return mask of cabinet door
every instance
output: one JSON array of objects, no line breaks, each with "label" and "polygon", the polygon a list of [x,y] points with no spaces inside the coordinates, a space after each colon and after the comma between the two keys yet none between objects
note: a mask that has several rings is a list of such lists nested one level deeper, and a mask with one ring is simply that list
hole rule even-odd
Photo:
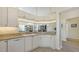
[{"label": "cabinet door", "polygon": [[40,47],[50,47],[50,42],[51,38],[50,35],[41,35],[40,42]]},{"label": "cabinet door", "polygon": [[27,52],[32,50],[32,39],[33,41],[32,37],[25,37],[25,51]]},{"label": "cabinet door", "polygon": [[0,7],[0,26],[2,27],[3,26],[7,26],[7,8],[5,7]]},{"label": "cabinet door", "polygon": [[2,15],[1,7],[0,8],[0,28],[2,25],[2,16],[1,13]]},{"label": "cabinet door", "polygon": [[54,49],[55,49],[56,45],[55,44],[55,39],[56,41],[55,36],[51,36],[50,45],[51,48]]},{"label": "cabinet door", "polygon": [[7,41],[0,41],[0,52],[7,52]]},{"label": "cabinet door", "polygon": [[33,49],[40,47],[39,46],[39,37],[38,36],[34,36],[33,39]]},{"label": "cabinet door", "polygon": [[24,52],[24,38],[16,38],[18,39],[13,39],[8,41],[8,52]]},{"label": "cabinet door", "polygon": [[7,7],[3,7],[1,8],[2,10],[2,26],[8,26],[8,19],[6,18],[8,17],[7,13],[8,15],[7,11],[8,11]]},{"label": "cabinet door", "polygon": [[25,12],[21,10],[18,10],[18,17],[21,18],[25,18]]},{"label": "cabinet door", "polygon": [[8,26],[10,26],[14,27],[18,26],[18,20],[17,22],[18,15],[17,17],[18,13],[18,9],[17,8],[9,7],[8,8]]}]

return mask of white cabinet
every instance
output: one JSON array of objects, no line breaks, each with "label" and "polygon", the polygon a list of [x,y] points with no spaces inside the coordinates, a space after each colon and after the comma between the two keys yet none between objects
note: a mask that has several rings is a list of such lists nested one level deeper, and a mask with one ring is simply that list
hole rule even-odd
[{"label": "white cabinet", "polygon": [[8,26],[12,27],[10,26],[14,27],[18,26],[18,24],[17,20],[18,16],[17,17],[18,13],[18,9],[13,7],[0,7],[0,25],[1,27],[4,26],[2,27],[7,26]]},{"label": "white cabinet", "polygon": [[51,37],[50,35],[41,35],[40,38],[40,42],[39,40],[40,44],[40,47],[50,47],[50,43]]},{"label": "white cabinet", "polygon": [[55,49],[56,46],[55,43],[56,38],[55,35],[40,35],[39,46],[40,47],[49,47],[53,49]]},{"label": "white cabinet", "polygon": [[0,7],[0,28],[2,24],[2,21],[1,18],[2,20],[1,16],[2,18],[1,14],[2,12]]},{"label": "white cabinet", "polygon": [[7,52],[7,41],[0,41],[0,52]]},{"label": "white cabinet", "polygon": [[56,38],[54,34],[53,36],[52,34],[50,42],[50,47],[53,49],[57,48],[56,47],[55,42]]},{"label": "white cabinet", "polygon": [[21,18],[25,18],[25,12],[21,10],[18,10],[18,17]]},{"label": "white cabinet", "polygon": [[0,7],[0,26],[2,27],[3,26],[7,26],[7,22],[8,24],[7,19],[7,7]]},{"label": "white cabinet", "polygon": [[32,40],[33,40],[32,36],[27,36],[29,37],[25,37],[25,52],[31,51],[33,49],[32,46]]},{"label": "white cabinet", "polygon": [[8,26],[8,17],[7,19],[8,16],[7,14],[8,12],[7,13],[8,9],[7,7],[3,7],[1,8],[2,10],[2,26]]},{"label": "white cabinet", "polygon": [[30,36],[24,37],[13,39],[6,41],[0,41],[0,52],[8,52],[6,51],[11,52],[25,52],[23,51],[27,52],[32,51],[32,50],[37,48],[40,47],[49,47],[53,49],[57,48],[56,47],[55,43],[56,39],[56,36],[54,35],[38,35],[36,36]]},{"label": "white cabinet", "polygon": [[18,9],[17,8],[9,7],[8,8],[8,26],[10,26],[14,27],[18,26],[18,21],[17,23],[18,15]]},{"label": "white cabinet", "polygon": [[18,38],[14,39],[8,40],[8,52],[24,52],[24,38]]},{"label": "white cabinet", "polygon": [[40,47],[39,46],[39,41],[40,37],[38,36],[33,36],[33,49]]}]

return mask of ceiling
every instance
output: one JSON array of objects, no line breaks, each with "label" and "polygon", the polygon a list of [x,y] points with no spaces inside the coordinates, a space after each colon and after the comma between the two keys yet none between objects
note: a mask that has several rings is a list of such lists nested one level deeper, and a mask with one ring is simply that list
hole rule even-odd
[{"label": "ceiling", "polygon": [[18,9],[20,9],[34,16],[35,16],[34,20],[55,20],[56,18],[56,12],[60,12],[70,9],[70,7],[21,7]]}]

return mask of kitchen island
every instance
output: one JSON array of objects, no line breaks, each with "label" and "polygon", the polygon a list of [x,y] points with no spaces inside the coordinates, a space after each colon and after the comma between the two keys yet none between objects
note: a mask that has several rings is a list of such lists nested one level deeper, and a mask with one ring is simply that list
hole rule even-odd
[{"label": "kitchen island", "polygon": [[55,38],[56,34],[51,32],[27,32],[29,33],[21,32],[17,32],[19,33],[8,34],[4,34],[0,35],[0,51],[3,52],[26,52],[31,51],[39,47],[52,47],[50,48],[55,49]]}]

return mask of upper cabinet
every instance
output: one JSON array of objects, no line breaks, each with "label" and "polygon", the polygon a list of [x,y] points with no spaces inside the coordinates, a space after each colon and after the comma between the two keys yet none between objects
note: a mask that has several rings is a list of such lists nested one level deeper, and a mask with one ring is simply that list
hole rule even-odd
[{"label": "upper cabinet", "polygon": [[17,8],[9,7],[0,7],[0,27],[6,27],[4,26],[14,27],[18,26],[18,24],[17,20],[18,16],[17,17],[18,13],[18,9]]},{"label": "upper cabinet", "polygon": [[2,21],[1,18],[2,16],[1,15],[2,11],[1,13],[1,7],[0,9],[0,28],[1,26]]},{"label": "upper cabinet", "polygon": [[7,13],[8,9],[7,7],[2,7],[2,26],[8,26],[8,17]]},{"label": "upper cabinet", "polygon": [[8,26],[14,27],[18,26],[18,21],[17,23],[18,15],[18,9],[17,8],[9,7],[8,10]]},{"label": "upper cabinet", "polygon": [[21,10],[18,10],[18,17],[21,18],[25,18],[25,12]]},{"label": "upper cabinet", "polygon": [[30,19],[34,19],[34,16],[31,14],[22,10],[18,10],[18,16],[19,18]]},{"label": "upper cabinet", "polygon": [[0,7],[0,27],[5,26],[7,26],[7,8],[5,7]]}]

